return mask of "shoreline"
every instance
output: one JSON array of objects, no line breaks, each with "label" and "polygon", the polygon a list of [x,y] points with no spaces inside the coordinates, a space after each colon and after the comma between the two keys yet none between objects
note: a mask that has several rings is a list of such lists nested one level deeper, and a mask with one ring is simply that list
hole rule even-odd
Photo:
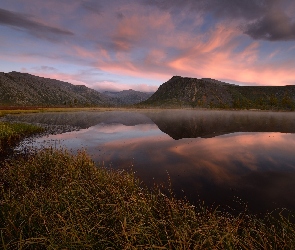
[{"label": "shoreline", "polygon": [[133,174],[123,171],[110,170],[94,164],[90,157],[81,150],[77,155],[73,155],[64,150],[44,149],[25,159],[20,158],[5,164],[0,170],[0,224],[5,226],[0,228],[2,239],[0,245],[5,249],[26,247],[65,248],[108,248],[123,249],[127,246],[136,249],[150,248],[155,249],[255,249],[292,249],[295,244],[295,235],[294,212],[283,216],[283,210],[277,218],[271,213],[265,214],[264,218],[259,218],[245,211],[237,215],[221,212],[213,208],[209,208],[204,205],[194,206],[185,201],[174,198],[173,194],[165,195],[159,189],[149,190],[140,186],[140,182]]}]

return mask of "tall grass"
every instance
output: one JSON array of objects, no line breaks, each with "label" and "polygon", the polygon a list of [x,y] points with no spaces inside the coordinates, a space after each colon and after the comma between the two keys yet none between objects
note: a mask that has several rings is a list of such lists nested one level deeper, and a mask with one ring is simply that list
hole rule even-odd
[{"label": "tall grass", "polygon": [[0,117],[3,116],[10,114],[21,114],[34,113],[53,112],[69,112],[88,111],[102,111],[123,110],[133,110],[136,108],[130,107],[108,107],[110,108],[102,107],[83,107],[80,108],[76,107],[77,108],[66,107],[68,108],[62,107],[42,108],[38,107],[29,107],[31,108],[25,107],[13,107],[1,109],[1,106],[0,108]]},{"label": "tall grass", "polygon": [[31,135],[37,133],[42,132],[44,129],[38,126],[33,125],[29,124],[17,123],[8,123],[0,122],[0,153],[6,150],[6,149],[10,147],[16,142],[23,138],[23,137]]},{"label": "tall grass", "polygon": [[83,151],[74,156],[63,150],[45,149],[25,160],[21,159],[8,163],[0,169],[0,249],[155,249],[295,249],[295,228],[293,223],[288,219],[284,217],[277,219],[268,214],[264,219],[259,219],[254,216],[245,214],[234,216],[207,209],[201,206],[196,208],[186,202],[164,195],[158,190],[151,191],[141,187],[139,181],[130,173],[109,170],[96,166]]}]

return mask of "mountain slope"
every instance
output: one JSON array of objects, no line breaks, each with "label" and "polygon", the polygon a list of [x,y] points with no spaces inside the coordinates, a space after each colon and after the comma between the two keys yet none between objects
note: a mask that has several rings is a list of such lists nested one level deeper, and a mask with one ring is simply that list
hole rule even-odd
[{"label": "mountain slope", "polygon": [[229,108],[248,108],[267,109],[271,108],[288,109],[294,109],[295,105],[295,85],[283,86],[241,86],[230,84],[207,78],[200,79],[175,76],[168,81],[162,84],[156,92],[147,100],[141,103],[140,106],[180,107]]},{"label": "mountain slope", "polygon": [[139,103],[148,99],[153,93],[136,91],[131,89],[127,90],[125,90],[118,92],[114,92],[106,91],[102,93],[112,98],[112,101],[116,103],[118,105],[130,105],[134,104]]},{"label": "mountain slope", "polygon": [[47,78],[39,77],[25,73],[13,72],[8,73],[0,73],[0,105],[7,106],[7,105],[14,106],[91,106],[108,106],[112,104],[111,98],[108,97],[98,92],[83,85],[74,85],[69,83]]}]

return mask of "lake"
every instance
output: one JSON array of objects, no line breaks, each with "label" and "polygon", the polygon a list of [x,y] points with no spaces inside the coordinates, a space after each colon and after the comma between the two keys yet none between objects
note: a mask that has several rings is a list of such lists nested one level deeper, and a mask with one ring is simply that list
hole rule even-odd
[{"label": "lake", "polygon": [[171,186],[176,197],[188,199],[191,203],[196,204],[200,201],[209,206],[218,206],[222,209],[228,209],[234,212],[247,209],[256,213],[271,211],[276,208],[285,208],[295,211],[295,112],[229,111],[185,110],[143,110],[141,111],[73,112],[63,113],[44,113],[7,116],[5,120],[45,124],[52,126],[70,126],[74,131],[42,137],[26,142],[26,146],[35,148],[50,147],[61,147],[70,149],[74,152],[81,149],[86,150],[96,162],[114,169],[124,169],[135,172],[145,186],[152,187],[154,184],[167,187]]}]

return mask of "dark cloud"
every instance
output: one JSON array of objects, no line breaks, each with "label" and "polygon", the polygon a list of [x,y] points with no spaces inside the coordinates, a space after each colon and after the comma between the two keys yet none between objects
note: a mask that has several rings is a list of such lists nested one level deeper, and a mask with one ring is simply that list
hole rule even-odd
[{"label": "dark cloud", "polygon": [[211,12],[214,16],[222,18],[242,18],[249,19],[254,18],[262,14],[267,7],[270,2],[275,1],[273,0],[221,0],[172,0],[141,0],[146,4],[155,6],[163,10],[171,10],[175,8],[182,9],[188,9],[192,11],[205,12]]},{"label": "dark cloud", "polygon": [[19,13],[10,11],[3,9],[0,8],[0,25],[9,26],[21,29],[26,31],[33,35],[43,39],[52,40],[58,40],[63,36],[68,36],[75,35],[71,32],[63,29],[46,25],[33,20],[28,16],[24,14]]},{"label": "dark cloud", "polygon": [[228,18],[241,18],[246,20],[250,20],[254,18],[257,18],[257,16],[260,16],[265,12],[272,0],[222,0],[224,1],[216,0],[209,0],[205,1],[199,1],[204,3],[203,4],[202,6],[205,11],[209,11],[213,13],[215,17]]},{"label": "dark cloud", "polygon": [[205,14],[209,13],[218,19],[237,21],[237,26],[244,27],[242,31],[254,39],[274,41],[280,41],[295,40],[295,24],[292,20],[286,13],[289,4],[295,4],[290,0],[215,0],[172,0],[174,1],[166,0],[142,0],[143,3],[148,5],[155,6],[163,10],[170,11],[182,9],[198,12]]},{"label": "dark cloud", "polygon": [[112,37],[111,40],[100,44],[100,45],[108,50],[115,51],[119,51],[128,52],[133,48],[136,46],[137,42],[132,38],[127,36],[121,35],[116,35]]},{"label": "dark cloud", "polygon": [[85,1],[81,3],[81,6],[85,9],[89,11],[93,12],[99,15],[101,15],[103,13],[103,9],[102,5],[96,2],[87,2]]},{"label": "dark cloud", "polygon": [[263,17],[252,23],[247,26],[244,32],[254,39],[260,39],[272,41],[284,40],[288,41],[289,40],[295,40],[295,25],[292,21],[284,12],[280,11],[276,11],[272,13],[269,13]]},{"label": "dark cloud", "polygon": [[116,16],[119,20],[121,20],[125,17],[123,13],[122,12],[118,12],[117,11]]}]

